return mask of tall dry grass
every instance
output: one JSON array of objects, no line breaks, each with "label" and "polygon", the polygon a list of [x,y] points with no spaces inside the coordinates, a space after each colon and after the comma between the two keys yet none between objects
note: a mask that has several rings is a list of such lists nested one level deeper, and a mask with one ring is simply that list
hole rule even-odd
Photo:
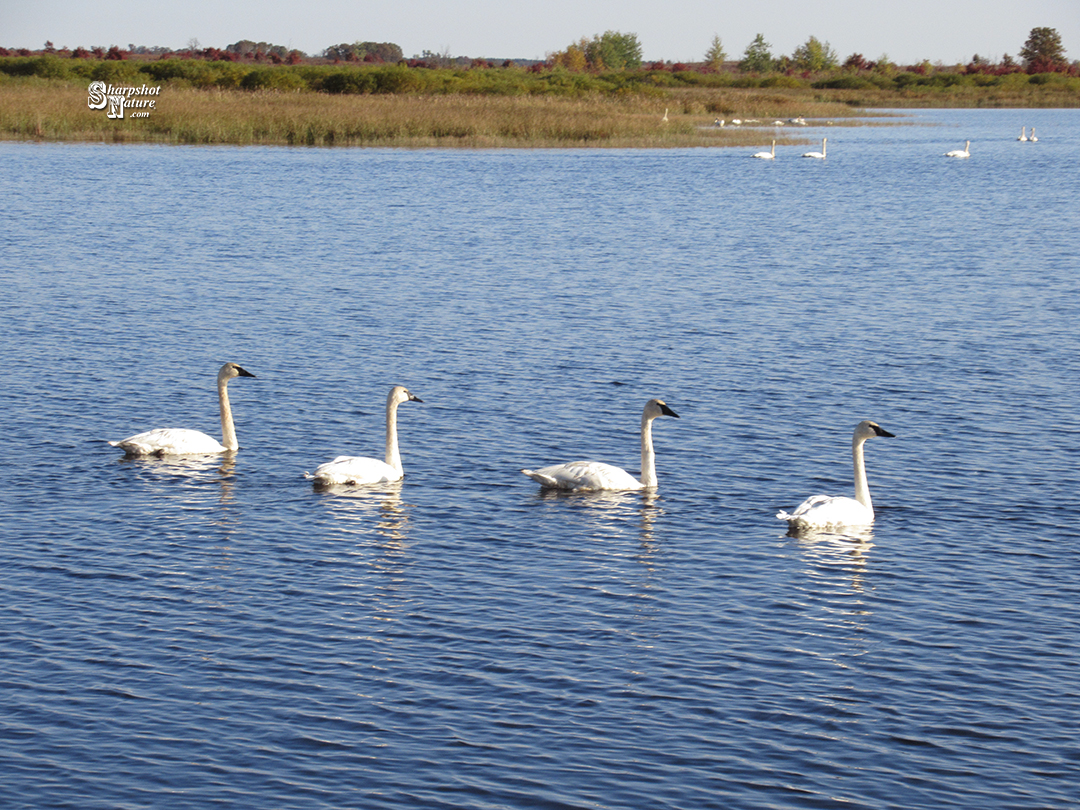
[{"label": "tall dry grass", "polygon": [[[10,139],[201,144],[491,148],[496,147],[662,147],[741,146],[761,143],[763,134],[752,130],[711,127],[714,118],[737,116],[767,120],[802,115],[815,118],[849,118],[859,113],[846,103],[816,100],[793,91],[688,88],[655,94],[561,96],[433,95],[333,95],[310,92],[260,92],[164,86],[148,118],[109,119],[104,111],[88,109],[86,85],[31,79],[0,82],[0,137]],[[802,143],[797,131],[788,131],[780,142]]]}]

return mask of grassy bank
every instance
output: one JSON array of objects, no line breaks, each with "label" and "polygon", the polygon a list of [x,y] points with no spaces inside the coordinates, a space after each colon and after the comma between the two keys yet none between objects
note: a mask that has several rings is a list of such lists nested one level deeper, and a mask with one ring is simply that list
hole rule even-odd
[{"label": "grassy bank", "polygon": [[[844,75],[807,78],[779,75],[761,77],[656,70],[599,74],[513,69],[434,70],[391,65],[370,66],[318,65],[272,66],[195,60],[119,61],[21,57],[0,59],[0,138],[69,141],[431,147],[674,147],[758,145],[765,136],[760,130],[711,127],[715,118],[776,119],[875,120],[873,108],[994,106],[1001,107],[1080,106],[1080,78],[1062,75]],[[86,104],[91,81],[161,88],[149,117],[114,119]],[[802,143],[798,130],[782,130],[783,143]]]},{"label": "grassy bank", "polygon": [[[335,146],[463,147],[476,148],[513,147],[652,147],[738,146],[762,144],[763,133],[751,129],[717,128],[711,124],[722,111],[705,108],[718,106],[740,110],[744,117],[807,116],[849,120],[856,112],[844,103],[808,103],[787,93],[747,93],[721,101],[691,92],[660,98],[588,94],[580,97],[542,96],[415,95],[333,95],[322,93],[164,88],[148,118],[108,119],[104,110],[88,109],[86,87],[37,82],[21,82],[0,87],[0,138],[58,141],[152,142],[176,144],[241,144]],[[781,143],[802,142],[794,130]]]}]

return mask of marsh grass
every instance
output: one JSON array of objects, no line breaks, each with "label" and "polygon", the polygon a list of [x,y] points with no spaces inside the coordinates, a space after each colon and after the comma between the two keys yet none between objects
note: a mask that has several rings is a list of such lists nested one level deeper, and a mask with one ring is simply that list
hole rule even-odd
[{"label": "marsh grass", "polygon": [[[764,133],[750,129],[711,127],[714,118],[735,115],[769,121],[776,117],[848,118],[861,114],[848,103],[816,100],[787,91],[691,88],[666,92],[661,98],[651,94],[585,94],[580,96],[447,94],[346,94],[208,89],[165,85],[149,118],[109,119],[104,111],[88,109],[86,85],[30,77],[0,82],[0,137],[10,139],[200,144],[490,148],[501,147],[660,147],[740,146],[760,144]],[[782,132],[779,143],[808,143],[796,130]]]}]

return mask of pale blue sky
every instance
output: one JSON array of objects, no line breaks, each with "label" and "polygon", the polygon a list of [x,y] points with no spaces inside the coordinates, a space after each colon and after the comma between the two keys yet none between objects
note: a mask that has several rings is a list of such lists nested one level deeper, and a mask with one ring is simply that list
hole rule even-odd
[{"label": "pale blue sky", "polygon": [[646,60],[696,61],[702,58],[714,35],[719,35],[730,58],[739,58],[757,33],[762,33],[775,55],[790,54],[812,35],[829,42],[842,60],[856,51],[871,60],[887,54],[894,62],[967,62],[975,54],[998,60],[1005,53],[1016,57],[1032,27],[1051,27],[1060,32],[1069,60],[1080,59],[1080,0],[819,0],[762,0],[734,3],[712,0],[534,0],[157,0],[0,0],[0,46],[40,48],[49,39],[58,47],[158,45],[180,50],[195,38],[203,46],[223,47],[244,38],[284,45],[314,55],[333,44],[357,41],[397,42],[407,57],[427,51],[485,58],[541,58],[583,37],[611,30],[637,34]]}]

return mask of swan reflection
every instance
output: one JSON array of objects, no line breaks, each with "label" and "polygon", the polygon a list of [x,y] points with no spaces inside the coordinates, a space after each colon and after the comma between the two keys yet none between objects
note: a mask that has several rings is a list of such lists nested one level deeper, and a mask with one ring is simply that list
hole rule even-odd
[{"label": "swan reflection", "polygon": [[813,566],[812,575],[817,576],[829,571],[828,579],[833,579],[832,573],[838,569],[842,572],[841,578],[846,581],[846,588],[854,593],[860,593],[864,590],[870,551],[874,546],[873,539],[874,535],[872,527],[847,527],[843,529],[813,530],[804,528],[800,531],[789,530],[787,536],[796,539],[799,550],[804,560]]},{"label": "swan reflection", "polygon": [[643,546],[653,550],[655,546],[655,523],[663,513],[660,495],[653,489],[633,491],[625,490],[572,491],[542,488],[533,497],[535,501],[544,503],[561,502],[574,509],[582,510],[586,517],[586,528],[592,532],[627,534],[627,528],[636,522],[638,527],[638,537]]},{"label": "swan reflection", "polygon": [[339,527],[348,534],[365,535],[376,533],[394,542],[402,543],[408,539],[411,506],[402,500],[402,484],[401,480],[378,486],[335,484],[315,485],[315,491],[324,496],[321,502],[339,522]]}]

